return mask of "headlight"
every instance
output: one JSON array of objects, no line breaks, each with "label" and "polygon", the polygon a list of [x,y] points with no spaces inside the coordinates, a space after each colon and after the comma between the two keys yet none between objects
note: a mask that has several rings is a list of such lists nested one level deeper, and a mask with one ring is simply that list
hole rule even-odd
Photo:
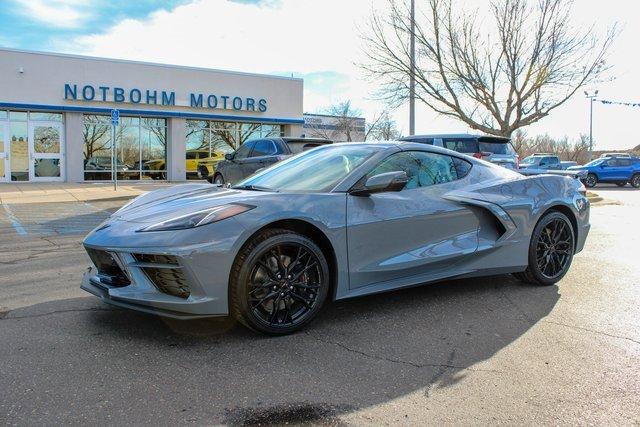
[{"label": "headlight", "polygon": [[255,208],[255,206],[233,203],[191,213],[142,228],[136,231],[140,232],[161,231],[166,231],[187,229],[201,226],[219,221],[242,213]]}]

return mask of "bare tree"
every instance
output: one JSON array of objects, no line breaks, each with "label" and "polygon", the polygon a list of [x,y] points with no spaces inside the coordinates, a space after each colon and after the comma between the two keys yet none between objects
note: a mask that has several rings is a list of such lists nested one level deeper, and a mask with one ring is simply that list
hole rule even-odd
[{"label": "bare tree", "polygon": [[365,140],[374,140],[385,141],[394,140],[400,137],[400,132],[397,128],[397,124],[388,111],[384,110],[383,112],[376,116],[366,125]]},{"label": "bare tree", "polygon": [[512,136],[512,143],[520,158],[522,159],[535,153],[547,153],[557,155],[561,160],[570,161],[575,161],[581,164],[589,161],[589,139],[588,135],[581,134],[577,139],[572,141],[566,136],[560,139],[555,139],[548,134],[538,135],[534,138],[528,138],[523,131],[519,129]]},{"label": "bare tree", "polygon": [[321,123],[309,123],[306,127],[306,131],[309,136],[324,138],[335,141],[350,142],[354,141],[359,131],[362,124],[361,111],[352,107],[350,99],[332,105],[322,110],[323,115],[331,116],[331,124]]},{"label": "bare tree", "polygon": [[[580,88],[601,78],[606,68],[605,57],[617,32],[615,26],[609,29],[604,37],[598,38],[592,28],[578,30],[570,25],[571,0],[490,0],[490,19],[481,19],[478,11],[453,7],[452,0],[426,0],[424,9],[418,9],[415,21],[416,59],[416,97],[434,111],[460,120],[473,129],[495,135],[509,136],[516,130],[536,122],[564,103]],[[408,98],[410,70],[409,42],[411,31],[407,2],[403,0],[389,0],[388,12],[373,12],[369,27],[362,36],[366,46],[367,63],[361,65],[371,77],[382,84],[381,96],[398,105]]]}]

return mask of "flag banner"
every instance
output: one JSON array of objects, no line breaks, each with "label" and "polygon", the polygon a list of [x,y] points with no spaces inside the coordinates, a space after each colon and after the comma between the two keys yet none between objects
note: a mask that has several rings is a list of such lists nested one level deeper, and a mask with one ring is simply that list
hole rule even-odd
[{"label": "flag banner", "polygon": [[608,105],[621,105],[635,107],[640,107],[640,103],[626,102],[615,101],[599,99],[595,99],[595,101],[597,101],[603,104]]}]

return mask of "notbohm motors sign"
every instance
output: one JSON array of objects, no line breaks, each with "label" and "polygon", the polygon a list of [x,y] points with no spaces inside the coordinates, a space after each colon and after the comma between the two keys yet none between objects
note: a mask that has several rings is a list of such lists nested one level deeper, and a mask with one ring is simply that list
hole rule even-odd
[{"label": "notbohm motors sign", "polygon": [[[64,99],[70,101],[102,102],[113,103],[124,103],[169,106],[176,106],[176,96],[175,91],[142,89],[136,88],[127,89],[119,87],[87,85],[81,85],[66,83],[64,87]],[[268,107],[267,100],[262,98],[246,97],[201,93],[189,93],[189,103],[182,106],[194,108],[217,109],[241,111],[266,112]]]}]

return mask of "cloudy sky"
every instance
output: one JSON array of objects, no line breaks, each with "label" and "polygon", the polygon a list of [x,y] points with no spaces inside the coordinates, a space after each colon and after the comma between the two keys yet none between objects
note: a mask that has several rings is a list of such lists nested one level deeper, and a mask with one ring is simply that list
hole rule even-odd
[{"label": "cloudy sky", "polygon": [[[375,97],[376,83],[366,80],[356,64],[362,60],[362,43],[358,35],[372,9],[381,7],[383,0],[109,0],[3,0],[0,12],[0,46],[41,51],[50,51],[135,60],[302,77],[305,83],[304,111],[316,112],[335,102],[348,99],[368,118],[385,108]],[[617,21],[622,30],[609,57],[615,79],[597,86],[603,99],[640,103],[640,47],[640,0],[580,0],[575,3],[573,19],[576,25],[586,28],[593,23],[600,32]],[[594,104],[594,137],[597,147],[603,149],[630,148],[640,144],[633,123],[640,123],[640,108]],[[588,133],[588,103],[581,92],[549,117],[526,129],[529,135],[549,133],[553,136],[575,138],[581,133]],[[467,131],[466,125],[442,117],[420,106],[417,110],[417,133]],[[406,135],[408,127],[408,110],[406,106],[393,111],[399,126]],[[458,0],[461,5],[486,10],[487,0]]]}]

